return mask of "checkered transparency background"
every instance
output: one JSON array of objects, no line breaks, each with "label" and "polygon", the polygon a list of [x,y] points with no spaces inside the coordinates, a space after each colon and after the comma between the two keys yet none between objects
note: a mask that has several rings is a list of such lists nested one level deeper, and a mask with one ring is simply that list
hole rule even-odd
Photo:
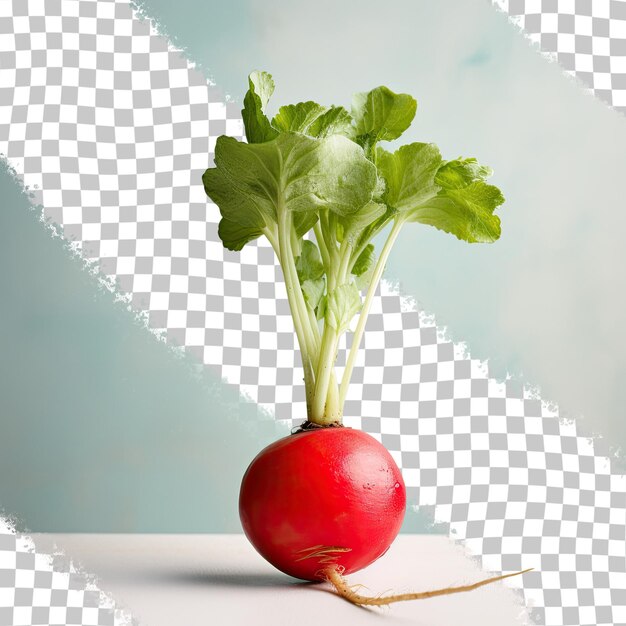
[{"label": "checkered transparency background", "polygon": [[110,597],[99,590],[93,578],[80,570],[61,553],[45,554],[36,551],[33,541],[29,537],[17,536],[9,524],[0,518],[0,625],[5,626],[38,625],[63,626],[67,625],[102,626],[137,626],[128,612],[118,608]]},{"label": "checkered transparency background", "polygon": [[493,4],[510,14],[511,20],[523,30],[529,39],[539,46],[544,55],[559,62],[565,72],[577,78],[586,89],[621,112],[626,113],[626,0],[492,0]]},{"label": "checkered transparency background", "polygon": [[[235,254],[225,251],[217,237],[218,210],[205,199],[200,176],[209,164],[217,136],[224,133],[243,138],[238,106],[226,104],[220,93],[122,0],[1,0],[0,5],[0,150],[23,179],[49,222],[58,225],[73,247],[157,334],[215,370],[279,420],[292,426],[305,415],[303,380],[282,278],[270,247],[262,240]],[[520,589],[534,621],[541,624],[626,624],[626,477],[612,472],[609,460],[544,402],[519,383],[490,380],[485,366],[445,339],[431,320],[385,282],[377,294],[346,406],[347,422],[380,438],[402,467],[412,504],[434,506],[436,521],[449,523],[451,536],[460,540],[488,571],[535,570],[506,582]],[[599,0],[592,2],[511,2],[495,2],[514,13],[535,39],[558,50],[558,59],[615,107],[624,106],[624,3]],[[46,556],[24,551],[9,526],[0,528],[0,624],[59,623],[108,624],[130,618],[112,609],[111,601],[75,582],[79,594],[57,593],[60,579]],[[345,363],[345,341],[340,350],[339,365]]]}]

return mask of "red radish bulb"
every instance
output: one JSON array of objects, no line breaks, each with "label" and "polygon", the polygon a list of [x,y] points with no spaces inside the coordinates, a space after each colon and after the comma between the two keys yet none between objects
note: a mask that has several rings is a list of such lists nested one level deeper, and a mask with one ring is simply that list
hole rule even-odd
[{"label": "red radish bulb", "polygon": [[323,570],[333,565],[346,574],[362,569],[384,554],[398,534],[405,514],[406,492],[401,473],[387,449],[369,434],[346,427],[328,427],[293,434],[273,443],[259,453],[245,473],[240,490],[239,513],[245,534],[259,553],[276,568],[296,578],[312,581],[324,580]]}]

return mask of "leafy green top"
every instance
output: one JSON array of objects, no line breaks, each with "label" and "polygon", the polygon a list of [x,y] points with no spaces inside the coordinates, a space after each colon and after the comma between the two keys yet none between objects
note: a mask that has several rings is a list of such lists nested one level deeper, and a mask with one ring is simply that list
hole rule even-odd
[{"label": "leafy green top", "polygon": [[[324,106],[311,101],[282,106],[270,121],[265,110],[275,87],[270,73],[256,71],[250,74],[242,115],[248,143],[220,135],[215,148],[215,165],[203,174],[204,191],[219,208],[222,217],[217,231],[225,247],[237,250],[264,234],[271,243],[282,267],[304,367],[309,420],[322,424],[341,421],[346,392],[370,305],[395,238],[403,225],[411,221],[431,225],[470,243],[496,241],[500,235],[500,220],[493,211],[505,201],[499,189],[485,181],[493,172],[473,158],[459,158],[445,162],[435,144],[414,142],[389,153],[378,143],[397,139],[411,125],[418,103],[408,94],[397,94],[383,86],[353,96],[351,112],[340,106]],[[360,310],[360,315],[340,388],[335,378],[334,366],[339,338]],[[393,225],[378,260],[375,256],[372,239],[389,224]],[[361,302],[360,290],[366,290],[365,302]]]}]

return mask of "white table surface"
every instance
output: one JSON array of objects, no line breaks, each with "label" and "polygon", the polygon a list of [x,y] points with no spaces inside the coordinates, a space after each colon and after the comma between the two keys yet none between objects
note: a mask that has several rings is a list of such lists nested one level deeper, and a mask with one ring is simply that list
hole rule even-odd
[{"label": "white table surface", "polygon": [[[129,610],[141,626],[282,625],[307,626],[324,624],[358,626],[362,624],[392,625],[411,624],[426,626],[517,626],[530,624],[519,593],[500,582],[470,592],[418,601],[400,603],[384,608],[358,608],[333,594],[327,584],[302,583],[277,571],[257,554],[243,535],[83,534],[32,534],[37,550],[44,551],[56,546],[97,578],[100,589],[110,593],[118,605]],[[348,577],[349,583],[367,585],[360,593],[419,591],[474,582],[493,574],[481,570],[459,545],[440,535],[400,535],[387,554],[371,566]]]}]

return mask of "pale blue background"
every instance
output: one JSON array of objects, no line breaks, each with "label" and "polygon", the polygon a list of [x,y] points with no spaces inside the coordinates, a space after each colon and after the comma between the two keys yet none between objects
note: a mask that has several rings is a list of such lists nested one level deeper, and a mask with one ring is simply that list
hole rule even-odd
[{"label": "pale blue background", "polygon": [[[381,84],[416,95],[420,104],[416,121],[405,140],[436,141],[446,156],[475,155],[496,169],[495,180],[509,201],[502,209],[503,238],[493,246],[470,246],[425,226],[405,230],[389,262],[388,277],[394,279],[459,340],[466,340],[473,356],[491,359],[495,374],[510,372],[542,386],[544,397],[560,402],[565,414],[584,417],[587,430],[603,433],[614,446],[626,441],[620,384],[625,372],[625,269],[622,172],[626,170],[626,126],[622,117],[587,95],[537,54],[488,2],[460,0],[437,3],[406,0],[308,3],[301,0],[219,2],[148,0],[142,6],[234,100],[242,97],[248,72],[257,67],[274,73],[277,84],[274,104],[314,98],[324,103],[348,104],[351,93]],[[22,525],[36,531],[238,531],[236,500],[240,476],[255,452],[278,435],[271,424],[260,422],[254,406],[241,406],[236,391],[210,375],[194,377],[191,364],[178,358],[136,322],[38,222],[11,177],[1,171],[0,252],[0,346],[3,356],[0,373],[0,502],[7,513],[19,512]],[[427,528],[424,515],[410,517],[407,530]]]}]

